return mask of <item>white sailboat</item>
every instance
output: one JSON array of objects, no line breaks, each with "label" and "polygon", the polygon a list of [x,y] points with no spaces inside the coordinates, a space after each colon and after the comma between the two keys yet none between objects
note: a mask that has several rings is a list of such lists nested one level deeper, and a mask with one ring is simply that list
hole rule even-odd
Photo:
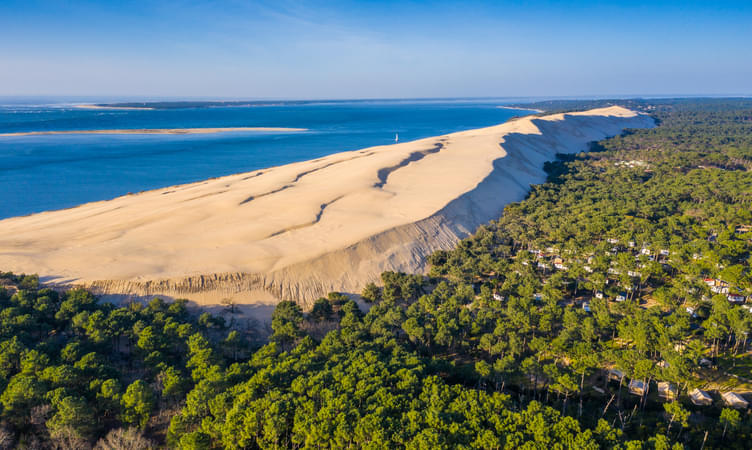
[{"label": "white sailboat", "polygon": [[395,143],[397,143],[399,139],[398,134],[397,132],[395,135]]}]

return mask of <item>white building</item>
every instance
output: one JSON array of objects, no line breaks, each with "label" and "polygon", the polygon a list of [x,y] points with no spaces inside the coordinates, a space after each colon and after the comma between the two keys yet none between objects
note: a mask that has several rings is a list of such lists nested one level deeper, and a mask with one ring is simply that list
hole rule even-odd
[{"label": "white building", "polygon": [[713,402],[712,397],[706,392],[696,388],[689,392],[689,397],[693,404],[700,406],[710,406]]},{"label": "white building", "polygon": [[733,303],[741,303],[745,302],[745,296],[741,295],[733,294],[729,294],[727,295],[728,301],[729,301]]},{"label": "white building", "polygon": [[634,380],[634,379],[630,381],[629,386],[629,390],[630,394],[642,396],[645,392],[645,383],[639,380]]},{"label": "white building", "polygon": [[748,403],[746,399],[739,394],[734,392],[727,392],[722,394],[722,398],[726,404],[732,407],[741,409],[745,409],[748,407]]},{"label": "white building", "polygon": [[623,372],[617,369],[611,369],[610,371],[609,369],[608,379],[611,381],[620,381],[624,376]]},{"label": "white building", "polygon": [[672,400],[676,398],[678,391],[676,386],[671,383],[667,382],[658,382],[657,386],[658,388],[658,395],[665,399]]}]

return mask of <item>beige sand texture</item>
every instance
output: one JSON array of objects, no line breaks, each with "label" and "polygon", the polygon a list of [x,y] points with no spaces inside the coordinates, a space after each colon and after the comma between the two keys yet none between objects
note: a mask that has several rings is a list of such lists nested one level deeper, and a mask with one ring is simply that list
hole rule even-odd
[{"label": "beige sand texture", "polygon": [[383,270],[425,271],[427,256],[437,249],[449,249],[480,225],[500,216],[506,204],[523,199],[531,185],[545,181],[543,163],[559,154],[585,150],[588,142],[619,134],[625,128],[653,127],[653,119],[618,106],[575,113],[521,118],[500,125],[397,144],[334,154],[324,158],[135,194],[67,209],[0,221],[0,269],[39,274],[49,280],[86,286],[98,293],[126,297],[168,296],[188,298],[202,304],[215,304],[228,297],[239,303],[274,303],[281,299],[293,299],[308,307],[318,297],[330,291],[359,292],[367,282],[377,280]]}]

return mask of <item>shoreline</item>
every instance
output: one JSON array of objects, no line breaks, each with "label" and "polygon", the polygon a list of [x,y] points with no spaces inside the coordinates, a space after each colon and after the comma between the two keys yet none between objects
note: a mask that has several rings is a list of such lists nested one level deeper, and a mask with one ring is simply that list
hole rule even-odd
[{"label": "shoreline", "polygon": [[559,154],[586,150],[588,143],[621,133],[626,128],[653,127],[652,118],[623,108],[613,107],[574,113],[521,117],[498,125],[406,142],[332,154],[321,158],[124,196],[65,209],[0,220],[0,267],[16,272],[31,272],[92,289],[97,294],[136,298],[145,296],[184,297],[210,305],[228,297],[247,304],[293,299],[307,306],[326,292],[358,292],[366,282],[377,281],[384,270],[424,273],[427,268],[426,257],[435,251],[450,249],[479,226],[499,217],[507,204],[524,199],[531,185],[545,181],[544,163]]},{"label": "shoreline", "polygon": [[158,135],[178,135],[201,134],[210,134],[232,132],[299,132],[308,131],[307,128],[265,127],[217,127],[213,128],[180,128],[158,129],[113,129],[91,130],[61,130],[39,131],[0,133],[0,137],[40,136],[45,135],[78,135],[93,134],[112,135],[125,134]]}]

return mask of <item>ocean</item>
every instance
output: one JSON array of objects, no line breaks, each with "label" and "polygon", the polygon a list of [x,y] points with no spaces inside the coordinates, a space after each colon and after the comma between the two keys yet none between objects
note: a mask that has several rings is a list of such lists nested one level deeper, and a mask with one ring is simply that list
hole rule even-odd
[{"label": "ocean", "polygon": [[20,136],[0,136],[0,219],[49,210],[68,208],[87,202],[110,199],[121,195],[311,159],[338,152],[394,143],[397,133],[401,142],[502,123],[514,116],[528,115],[533,111],[500,108],[506,102],[487,100],[278,102],[244,106],[224,106],[169,108],[148,110],[82,109],[71,103],[0,101],[0,133],[109,129],[245,127],[304,128],[308,131],[288,132],[236,132],[190,135],[82,134]]}]

